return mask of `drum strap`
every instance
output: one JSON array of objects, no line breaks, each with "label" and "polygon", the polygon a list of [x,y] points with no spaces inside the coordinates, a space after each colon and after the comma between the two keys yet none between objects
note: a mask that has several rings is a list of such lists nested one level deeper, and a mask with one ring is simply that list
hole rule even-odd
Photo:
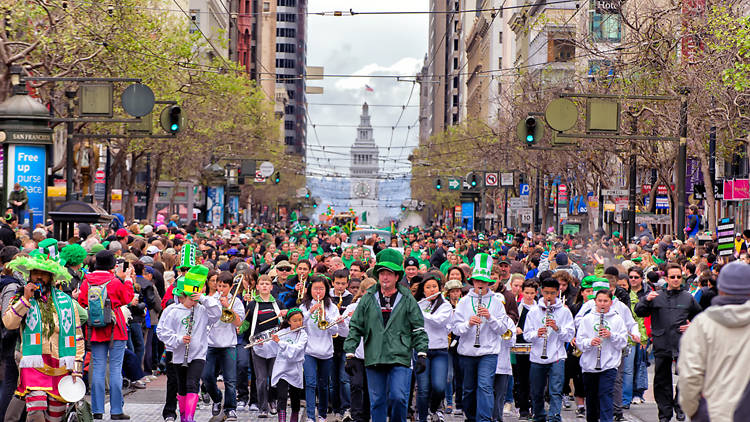
[{"label": "drum strap", "polygon": [[[253,313],[253,317],[251,325],[251,330],[249,336],[250,339],[254,336],[258,315],[258,308],[259,306],[257,301],[255,301],[255,307]],[[277,318],[280,314],[280,310],[277,302],[273,300],[272,304],[274,311],[277,316]]]}]

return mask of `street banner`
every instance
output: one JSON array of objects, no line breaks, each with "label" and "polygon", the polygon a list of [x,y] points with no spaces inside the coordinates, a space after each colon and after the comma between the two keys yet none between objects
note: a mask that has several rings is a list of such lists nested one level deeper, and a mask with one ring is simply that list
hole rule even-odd
[{"label": "street banner", "polygon": [[218,226],[224,223],[224,186],[207,187],[207,221],[215,226]]},{"label": "street banner", "polygon": [[9,153],[8,170],[8,197],[12,191],[14,183],[18,183],[27,190],[28,202],[26,209],[25,218],[29,218],[33,214],[33,221],[29,220],[29,227],[34,228],[36,223],[44,223],[45,214],[46,174],[46,145],[38,145],[10,144],[8,148]]}]

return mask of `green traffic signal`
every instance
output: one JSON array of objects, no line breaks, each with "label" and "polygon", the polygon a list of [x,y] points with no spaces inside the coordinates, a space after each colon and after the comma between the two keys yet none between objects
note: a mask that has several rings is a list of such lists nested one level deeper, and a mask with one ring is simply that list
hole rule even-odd
[{"label": "green traffic signal", "polygon": [[436,190],[440,191],[442,187],[441,179],[437,178],[435,184]]},{"label": "green traffic signal", "polygon": [[178,105],[169,105],[163,109],[160,115],[160,123],[163,129],[168,132],[174,134],[178,133],[181,129],[183,118],[181,107]]},{"label": "green traffic signal", "polygon": [[281,183],[280,182],[280,171],[279,173],[278,171],[274,173],[274,178],[273,180],[275,184]]},{"label": "green traffic signal", "polygon": [[537,123],[535,117],[530,116],[525,119],[526,134],[527,132],[526,139],[527,144],[533,144],[535,141],[535,135]]}]

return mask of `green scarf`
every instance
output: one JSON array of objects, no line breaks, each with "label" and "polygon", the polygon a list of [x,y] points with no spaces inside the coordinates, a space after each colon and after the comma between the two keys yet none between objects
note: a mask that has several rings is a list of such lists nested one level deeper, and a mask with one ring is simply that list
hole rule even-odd
[{"label": "green scarf", "polygon": [[[76,352],[76,328],[75,311],[72,300],[68,295],[57,289],[53,289],[51,294],[58,317],[59,327],[58,345],[59,355],[59,367],[74,368]],[[22,358],[19,364],[20,368],[28,367],[39,368],[44,366],[42,355],[43,324],[41,311],[38,302],[32,297],[29,301],[31,305],[26,316],[22,339]]]}]

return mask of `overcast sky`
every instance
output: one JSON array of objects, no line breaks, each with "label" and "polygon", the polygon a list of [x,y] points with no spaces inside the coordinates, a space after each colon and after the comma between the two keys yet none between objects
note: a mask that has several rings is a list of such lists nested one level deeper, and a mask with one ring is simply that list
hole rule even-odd
[{"label": "overcast sky", "polygon": [[[419,85],[408,82],[399,82],[394,78],[328,78],[318,81],[308,81],[309,86],[323,86],[323,95],[308,95],[309,111],[307,143],[307,168],[314,174],[348,174],[349,161],[348,150],[356,138],[356,127],[331,127],[327,125],[358,126],[362,103],[365,99],[370,105],[375,141],[380,147],[381,169],[389,173],[403,173],[408,171],[407,159],[410,149],[418,143],[418,121]],[[410,81],[421,67],[427,49],[428,27],[428,14],[410,15],[308,16],[308,41],[307,66],[324,66],[325,74],[388,75],[405,75]],[[309,0],[308,11],[314,12],[352,9],[356,12],[375,11],[427,11],[429,3],[425,0],[381,0],[375,1],[353,0]],[[395,130],[390,129],[395,125],[412,89],[414,84],[414,89],[406,109]],[[348,106],[316,105],[321,104],[357,104]],[[373,88],[374,92],[365,92],[365,84]],[[394,105],[399,107],[379,107],[378,105]],[[323,145],[331,153],[321,151]]]}]

